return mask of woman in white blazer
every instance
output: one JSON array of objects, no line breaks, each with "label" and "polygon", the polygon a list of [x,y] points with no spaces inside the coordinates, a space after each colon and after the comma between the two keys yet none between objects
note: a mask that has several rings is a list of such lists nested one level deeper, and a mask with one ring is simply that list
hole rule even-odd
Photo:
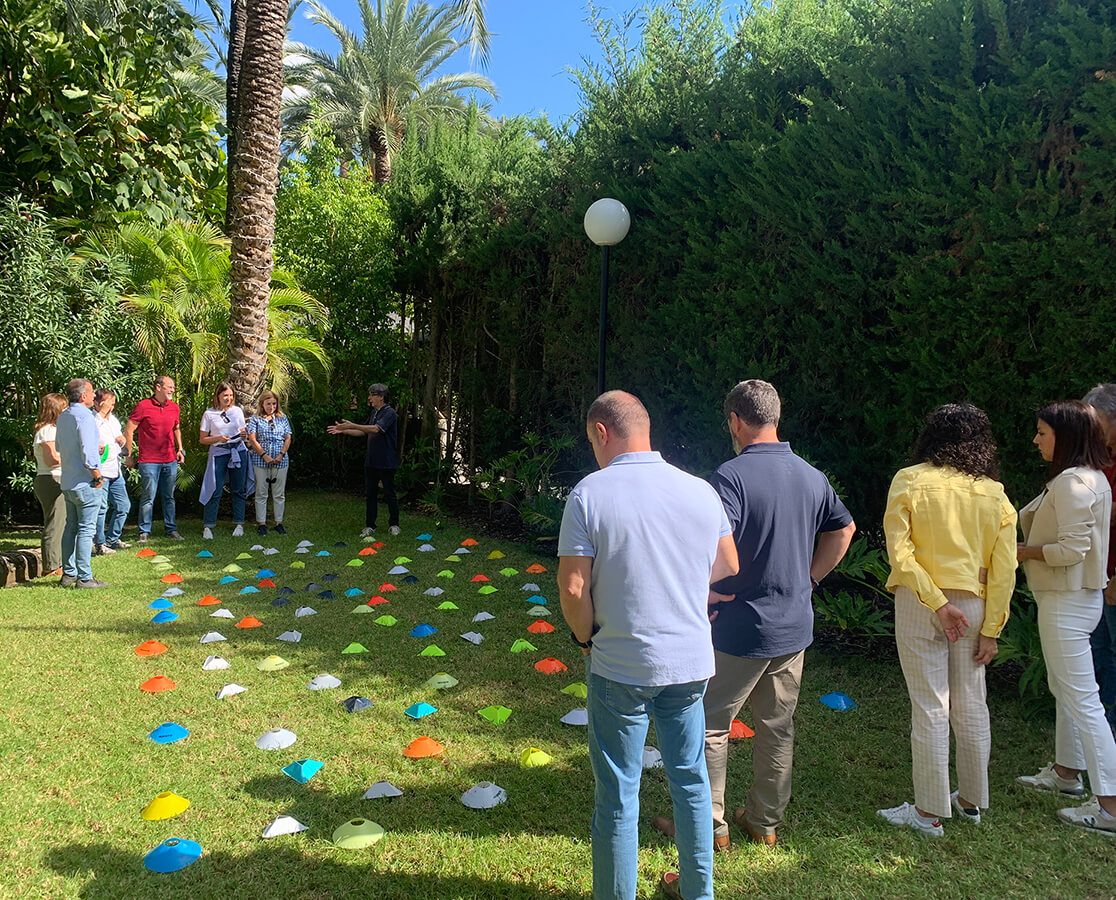
[{"label": "woman in white blazer", "polygon": [[1040,638],[1048,673],[1048,684],[1056,702],[1056,732],[1055,761],[1034,775],[1017,777],[1018,782],[1030,788],[1079,797],[1086,793],[1080,775],[1087,770],[1094,798],[1084,805],[1058,810],[1060,820],[1083,828],[1116,834],[1116,739],[1107,725],[1092,666],[1089,638],[1101,618],[1113,495],[1102,470],[1110,458],[1095,411],[1081,401],[1059,401],[1040,409],[1034,441],[1043,459],[1050,462],[1047,485],[1041,494],[1020,511],[1019,519],[1024,539],[1017,551],[1037,603]]}]

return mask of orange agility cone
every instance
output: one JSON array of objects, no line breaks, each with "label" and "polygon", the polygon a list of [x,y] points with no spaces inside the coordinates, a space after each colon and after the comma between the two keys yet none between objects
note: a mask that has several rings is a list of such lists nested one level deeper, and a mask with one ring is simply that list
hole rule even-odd
[{"label": "orange agility cone", "polygon": [[137,552],[136,556],[140,558],[150,558],[156,556],[157,554],[155,550],[151,548],[144,548]]},{"label": "orange agility cone", "polygon": [[261,627],[263,623],[257,618],[253,616],[246,616],[236,623],[235,627],[239,629],[248,629]]},{"label": "orange agility cone", "polygon": [[754,737],[754,732],[747,724],[735,718],[731,723],[729,737],[729,741],[737,741],[747,739]]},{"label": "orange agility cone", "polygon": [[184,580],[181,575],[174,573],[168,573],[160,579],[163,584],[181,584]]},{"label": "orange agility cone", "polygon": [[156,640],[148,640],[137,646],[134,651],[137,656],[156,656],[166,652],[168,648],[166,645]]},{"label": "orange agility cone", "polygon": [[525,571],[532,574],[538,574],[547,572],[547,569],[539,563],[534,563],[527,567]]},{"label": "orange agility cone", "polygon": [[361,557],[376,555],[377,551],[374,547],[368,546],[359,551],[358,556]]},{"label": "orange agility cone", "polygon": [[206,606],[219,605],[221,601],[217,598],[211,595],[204,596],[198,601],[197,605],[202,606]]},{"label": "orange agility cone", "polygon": [[440,743],[426,736],[420,736],[411,742],[403,751],[404,756],[414,759],[424,758],[441,755],[445,749]]},{"label": "orange agility cone", "polygon": [[157,693],[172,690],[176,688],[176,683],[171,679],[162,675],[157,675],[140,684],[140,690],[147,693]]},{"label": "orange agility cone", "polygon": [[568,670],[568,667],[560,661],[554,658],[546,658],[535,663],[535,669],[543,674],[552,675],[559,674]]},{"label": "orange agility cone", "polygon": [[544,619],[538,619],[530,624],[527,629],[530,633],[537,634],[547,634],[556,631],[555,627]]},{"label": "orange agility cone", "polygon": [[473,576],[470,580],[473,583],[486,583],[490,581],[488,577],[482,574],[478,574]]},{"label": "orange agility cone", "polygon": [[461,542],[461,546],[470,547],[477,546],[478,542],[471,537],[467,537]]}]

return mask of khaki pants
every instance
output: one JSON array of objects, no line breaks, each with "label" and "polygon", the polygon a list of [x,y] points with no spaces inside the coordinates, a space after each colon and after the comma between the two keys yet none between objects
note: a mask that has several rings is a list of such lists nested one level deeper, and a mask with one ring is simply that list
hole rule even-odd
[{"label": "khaki pants", "polygon": [[985,669],[973,660],[984,615],[984,601],[967,591],[944,590],[946,597],[964,613],[970,625],[965,637],[952,644],[946,639],[936,614],[920,603],[912,590],[898,587],[895,594],[896,638],[902,668],[912,705],[911,738],[915,805],[924,811],[943,818],[951,816],[949,759],[951,726],[955,743],[959,796],[983,809],[989,805],[988,768],[991,745],[989,714],[986,702]]},{"label": "khaki pants", "polygon": [[728,737],[732,721],[745,703],[749,704],[753,715],[755,735],[753,742],[753,780],[746,807],[748,820],[760,834],[775,834],[791,797],[794,732],[794,714],[798,699],[805,651],[768,659],[738,657],[719,652],[715,653],[716,673],[709,683],[705,698],[706,729],[705,736],[705,753],[711,788],[715,836],[728,834],[724,797],[727,777]]},{"label": "khaki pants", "polygon": [[62,567],[62,536],[66,521],[66,512],[65,499],[60,487],[59,479],[48,475],[36,475],[34,483],[34,492],[42,508],[44,523],[41,540],[41,550],[44,574],[52,573]]}]

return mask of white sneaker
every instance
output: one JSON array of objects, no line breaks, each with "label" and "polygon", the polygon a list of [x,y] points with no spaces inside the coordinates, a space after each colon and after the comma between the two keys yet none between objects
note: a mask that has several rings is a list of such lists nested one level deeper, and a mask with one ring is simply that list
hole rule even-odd
[{"label": "white sneaker", "polygon": [[370,538],[375,536],[375,529],[369,527],[365,527],[360,533],[360,538]]},{"label": "white sneaker", "polygon": [[1033,776],[1019,776],[1015,779],[1017,783],[1035,790],[1055,792],[1070,796],[1080,797],[1084,795],[1085,791],[1080,774],[1073,779],[1065,779],[1059,776],[1054,769],[1054,764],[1050,763]]},{"label": "white sneaker", "polygon": [[400,535],[401,531],[400,526],[394,525],[389,527],[389,531],[391,535],[395,536]]},{"label": "white sneaker", "polygon": [[950,796],[952,808],[957,814],[959,820],[968,822],[974,825],[981,825],[981,814],[979,808],[970,808],[962,806],[959,801],[959,791],[953,791]]},{"label": "white sneaker", "polygon": [[1057,813],[1058,818],[1063,822],[1083,828],[1111,838],[1116,838],[1116,816],[1110,815],[1101,808],[1098,800],[1094,798],[1079,806],[1060,809]]},{"label": "white sneaker", "polygon": [[908,827],[925,836],[939,838],[944,836],[944,829],[938,819],[926,819],[919,814],[913,804],[904,803],[897,807],[877,810],[877,815],[892,825],[898,827]]},{"label": "white sneaker", "polygon": [[212,529],[208,527],[204,527],[202,535],[203,540],[213,540],[213,534]]},{"label": "white sneaker", "polygon": [[237,524],[234,528],[232,534],[233,537],[242,537],[244,533],[243,524]]}]

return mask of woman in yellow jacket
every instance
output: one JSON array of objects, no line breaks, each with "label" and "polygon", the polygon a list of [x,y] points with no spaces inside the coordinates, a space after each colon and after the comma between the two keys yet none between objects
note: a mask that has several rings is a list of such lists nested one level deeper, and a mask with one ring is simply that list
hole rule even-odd
[{"label": "woman in yellow jacket", "polygon": [[[900,470],[893,478],[884,519],[885,538],[892,571],[887,585],[895,594],[896,640],[912,706],[911,737],[915,802],[877,811],[878,815],[894,826],[911,828],[925,836],[940,837],[945,833],[940,820],[956,813],[965,822],[980,824],[980,810],[989,805],[988,768],[991,741],[984,668],[997,654],[997,639],[1007,620],[1016,570],[1016,513],[998,479],[997,449],[986,413],[971,404],[947,404],[930,413],[914,448],[915,465]],[[951,792],[949,766],[951,725],[956,745],[958,790]]]},{"label": "woman in yellow jacket", "polygon": [[1055,761],[1035,774],[1016,779],[1029,788],[1078,797],[1086,793],[1080,775],[1087,770],[1094,798],[1087,803],[1057,811],[1062,822],[1116,836],[1116,740],[1107,724],[1092,663],[1090,637],[1102,614],[1112,506],[1112,491],[1102,470],[1110,459],[1100,423],[1091,407],[1077,400],[1051,403],[1039,411],[1035,443],[1043,459],[1050,463],[1045,490],[1019,512],[1024,540],[1018,546],[1018,555],[1037,603],[1040,640],[1048,673],[1048,684],[1056,702]]}]

